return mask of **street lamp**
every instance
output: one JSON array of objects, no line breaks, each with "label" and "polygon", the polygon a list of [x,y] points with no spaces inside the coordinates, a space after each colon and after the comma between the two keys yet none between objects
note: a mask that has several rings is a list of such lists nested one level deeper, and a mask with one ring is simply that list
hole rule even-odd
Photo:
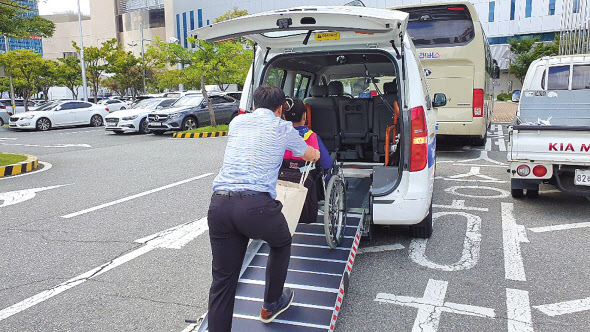
[{"label": "street lamp", "polygon": [[80,0],[77,1],[78,11],[78,21],[79,25],[80,43],[80,58],[82,74],[83,85],[84,101],[88,101],[87,90],[86,65],[85,67],[84,53],[83,34],[81,18]]}]

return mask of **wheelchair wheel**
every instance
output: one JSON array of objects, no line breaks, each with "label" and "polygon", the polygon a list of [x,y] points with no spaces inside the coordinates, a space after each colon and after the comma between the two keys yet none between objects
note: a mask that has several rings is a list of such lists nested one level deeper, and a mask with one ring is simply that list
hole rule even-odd
[{"label": "wheelchair wheel", "polygon": [[330,179],[326,188],[326,194],[324,208],[324,223],[326,239],[328,244],[331,248],[337,247],[341,242],[343,238],[346,226],[346,190],[344,180],[340,175],[333,175]]}]

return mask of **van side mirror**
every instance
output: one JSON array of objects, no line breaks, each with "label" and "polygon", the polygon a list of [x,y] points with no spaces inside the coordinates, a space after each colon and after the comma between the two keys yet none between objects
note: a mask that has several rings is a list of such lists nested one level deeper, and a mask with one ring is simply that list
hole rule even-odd
[{"label": "van side mirror", "polygon": [[495,60],[493,60],[493,68],[492,79],[499,79],[500,77],[500,69],[497,61]]},{"label": "van side mirror", "polygon": [[446,106],[447,103],[447,99],[445,94],[443,93],[437,93],[434,95],[433,106],[436,108]]}]

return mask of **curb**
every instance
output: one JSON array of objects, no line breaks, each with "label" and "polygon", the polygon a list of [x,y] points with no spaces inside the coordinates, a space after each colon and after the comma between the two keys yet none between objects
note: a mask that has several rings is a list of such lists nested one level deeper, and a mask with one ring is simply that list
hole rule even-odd
[{"label": "curb", "polygon": [[228,131],[218,131],[220,132],[215,132],[195,133],[179,133],[177,132],[173,134],[173,138],[198,138],[219,137],[226,136],[228,135]]},{"label": "curb", "polygon": [[19,163],[0,167],[0,177],[15,175],[32,171],[38,169],[38,161],[37,157],[30,155],[24,155],[27,156],[27,160]]}]

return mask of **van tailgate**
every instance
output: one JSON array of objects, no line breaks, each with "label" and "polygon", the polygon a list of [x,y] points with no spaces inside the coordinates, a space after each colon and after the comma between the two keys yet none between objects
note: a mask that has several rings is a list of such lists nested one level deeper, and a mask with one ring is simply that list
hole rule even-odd
[{"label": "van tailgate", "polygon": [[447,97],[447,105],[443,107],[438,107],[437,122],[468,122],[473,120],[473,111],[472,107],[473,93],[474,65],[442,65],[443,60],[438,60],[432,64],[436,63],[436,67],[429,67],[428,61],[422,60],[424,67],[429,69],[431,73],[428,77],[428,82],[432,91],[439,93],[444,93]]}]

